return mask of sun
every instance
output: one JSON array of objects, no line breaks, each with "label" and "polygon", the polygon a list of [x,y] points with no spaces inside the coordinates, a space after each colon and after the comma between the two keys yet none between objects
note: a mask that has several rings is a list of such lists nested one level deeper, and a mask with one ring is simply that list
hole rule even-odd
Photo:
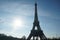
[{"label": "sun", "polygon": [[23,21],[21,19],[17,18],[16,17],[13,21],[13,29],[15,30],[19,28],[23,25]]}]

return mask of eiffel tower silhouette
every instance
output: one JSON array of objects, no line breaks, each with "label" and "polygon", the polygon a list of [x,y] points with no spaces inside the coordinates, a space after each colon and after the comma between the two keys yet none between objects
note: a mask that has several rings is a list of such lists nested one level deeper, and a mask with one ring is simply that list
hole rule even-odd
[{"label": "eiffel tower silhouette", "polygon": [[[40,37],[40,40],[47,40],[47,39],[40,27],[38,19],[37,10],[37,3],[35,1],[35,13],[34,20],[33,27],[30,34],[27,39],[27,40],[31,40],[32,37],[34,39],[32,40],[39,40]],[[36,39],[35,38],[36,36]]]}]

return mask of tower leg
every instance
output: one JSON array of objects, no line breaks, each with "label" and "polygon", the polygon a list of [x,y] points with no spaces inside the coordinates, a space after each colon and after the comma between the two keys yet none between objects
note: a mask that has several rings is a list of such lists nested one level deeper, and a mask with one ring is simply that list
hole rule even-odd
[{"label": "tower leg", "polygon": [[33,35],[33,40],[35,40],[34,37]]},{"label": "tower leg", "polygon": [[30,40],[32,36],[31,33],[27,39],[28,40]]},{"label": "tower leg", "polygon": [[36,40],[39,40],[37,35]]}]

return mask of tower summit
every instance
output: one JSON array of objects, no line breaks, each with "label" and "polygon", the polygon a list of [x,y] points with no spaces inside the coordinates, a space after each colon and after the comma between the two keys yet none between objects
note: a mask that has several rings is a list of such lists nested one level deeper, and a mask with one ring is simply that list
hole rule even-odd
[{"label": "tower summit", "polygon": [[35,17],[34,21],[37,21],[35,20],[39,21],[38,20],[37,10],[37,3],[35,3]]},{"label": "tower summit", "polygon": [[[39,40],[40,37],[40,40],[44,40],[45,39],[46,40],[47,39],[40,27],[38,19],[37,10],[37,2],[35,2],[35,13],[34,18],[33,27],[30,34],[27,39],[27,40],[31,40],[29,39],[33,38],[33,40]],[[35,29],[36,28],[38,29]]]}]

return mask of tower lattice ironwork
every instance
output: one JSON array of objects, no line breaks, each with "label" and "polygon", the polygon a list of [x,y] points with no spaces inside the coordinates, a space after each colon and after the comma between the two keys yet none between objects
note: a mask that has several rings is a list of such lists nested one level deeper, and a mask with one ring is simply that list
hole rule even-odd
[{"label": "tower lattice ironwork", "polygon": [[46,40],[47,39],[40,27],[38,19],[37,10],[37,3],[35,3],[35,13],[34,20],[33,27],[30,34],[27,39],[27,40],[31,40],[32,37],[33,39],[34,40],[39,40],[40,37],[40,40]]}]

